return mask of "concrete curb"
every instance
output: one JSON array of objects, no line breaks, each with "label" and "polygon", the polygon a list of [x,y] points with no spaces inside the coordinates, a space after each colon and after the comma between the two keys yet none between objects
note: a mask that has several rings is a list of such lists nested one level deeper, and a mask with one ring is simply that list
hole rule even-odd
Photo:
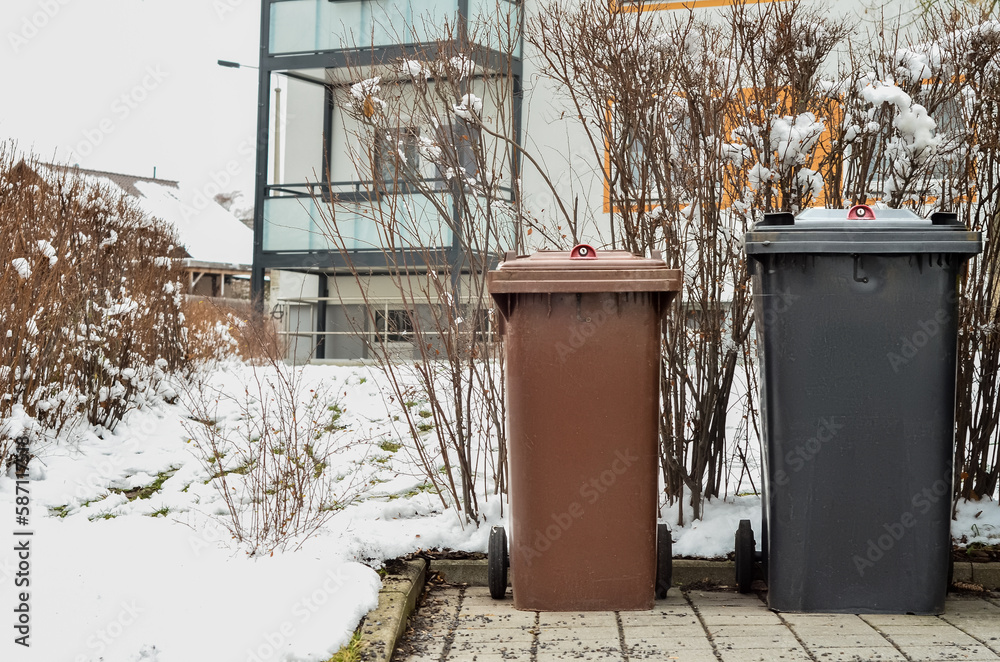
[{"label": "concrete curb", "polygon": [[[728,585],[735,585],[735,563],[729,560],[721,561],[690,559],[673,559],[673,585],[682,586],[704,582]],[[430,570],[439,573],[447,583],[487,586],[487,560],[444,560],[431,561]],[[1000,590],[1000,562],[977,563],[967,562],[955,562],[953,581],[979,585],[988,590]]]},{"label": "concrete curb", "polygon": [[366,615],[360,629],[362,642],[361,659],[373,662],[389,662],[398,641],[405,631],[407,620],[413,612],[426,580],[427,562],[423,558],[406,562],[406,567],[402,575],[385,576],[379,595],[379,605]]}]

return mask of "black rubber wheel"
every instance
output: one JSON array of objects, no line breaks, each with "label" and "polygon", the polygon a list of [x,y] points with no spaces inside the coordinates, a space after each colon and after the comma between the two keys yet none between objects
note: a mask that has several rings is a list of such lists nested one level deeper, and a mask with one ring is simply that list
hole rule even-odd
[{"label": "black rubber wheel", "polygon": [[735,536],[735,563],[737,588],[740,593],[750,593],[753,575],[755,551],[756,546],[753,531],[749,520],[741,520]]},{"label": "black rubber wheel", "polygon": [[672,539],[669,527],[665,524],[658,524],[656,540],[657,562],[655,593],[655,599],[665,599],[672,582]]},{"label": "black rubber wheel", "polygon": [[504,528],[500,526],[493,526],[490,533],[488,552],[488,583],[491,597],[498,600],[503,599],[506,593],[508,578],[509,559],[506,534]]}]

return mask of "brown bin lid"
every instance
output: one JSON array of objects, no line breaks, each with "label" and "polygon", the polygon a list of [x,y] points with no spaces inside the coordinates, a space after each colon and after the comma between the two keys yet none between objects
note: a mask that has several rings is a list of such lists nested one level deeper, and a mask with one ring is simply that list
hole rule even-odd
[{"label": "brown bin lid", "polygon": [[491,295],[523,293],[676,292],[682,289],[682,271],[669,268],[660,257],[647,258],[636,256],[626,251],[597,251],[588,245],[578,245],[570,251],[541,251],[529,256],[508,256],[507,260],[486,276]]}]

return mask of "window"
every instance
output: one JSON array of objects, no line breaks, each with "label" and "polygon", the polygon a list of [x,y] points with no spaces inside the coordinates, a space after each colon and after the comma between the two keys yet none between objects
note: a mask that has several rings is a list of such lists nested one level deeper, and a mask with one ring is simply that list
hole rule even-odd
[{"label": "window", "polygon": [[400,127],[389,131],[377,137],[375,144],[374,157],[374,169],[375,179],[386,183],[395,182],[403,183],[409,178],[417,176],[419,172],[420,161],[419,148],[420,132],[418,127]]},{"label": "window", "polygon": [[406,310],[399,309],[375,310],[375,337],[380,342],[406,342],[411,340],[414,329],[410,315]]}]

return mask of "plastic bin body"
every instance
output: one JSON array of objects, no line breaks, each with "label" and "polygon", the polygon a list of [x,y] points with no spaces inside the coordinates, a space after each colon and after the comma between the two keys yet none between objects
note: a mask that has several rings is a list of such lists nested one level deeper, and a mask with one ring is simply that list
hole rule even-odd
[{"label": "plastic bin body", "polygon": [[568,252],[546,252],[506,262],[490,276],[490,289],[506,321],[507,392],[510,517],[510,559],[514,604],[517,609],[555,611],[652,609],[654,598],[657,517],[660,319],[681,282],[679,271],[667,269],[661,260],[636,258],[621,252],[607,252],[590,261],[570,261]]},{"label": "plastic bin body", "polygon": [[949,562],[955,399],[958,279],[968,258],[982,249],[980,236],[956,225],[935,225],[910,213],[882,210],[868,223],[824,223],[823,218],[846,219],[844,210],[814,210],[795,219],[795,226],[757,227],[746,236],[752,274],[761,378],[765,473],[763,540],[770,607],[778,611],[937,614],[944,610]]}]

